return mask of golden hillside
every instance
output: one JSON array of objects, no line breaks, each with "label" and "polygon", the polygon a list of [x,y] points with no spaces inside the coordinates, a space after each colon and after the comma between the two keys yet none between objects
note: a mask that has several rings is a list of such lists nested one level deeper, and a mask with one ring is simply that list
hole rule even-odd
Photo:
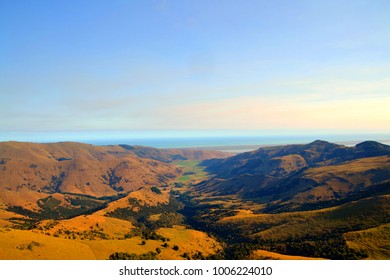
[{"label": "golden hillside", "polygon": [[130,153],[118,146],[96,146],[85,144],[68,142],[49,144],[41,144],[10,142],[0,143],[0,157],[2,161],[0,168],[0,190],[20,191],[29,190],[47,193],[59,192],[91,195],[96,197],[114,195],[121,191],[132,191],[144,186],[165,184],[180,174],[180,169],[174,166],[154,160],[140,158]]}]

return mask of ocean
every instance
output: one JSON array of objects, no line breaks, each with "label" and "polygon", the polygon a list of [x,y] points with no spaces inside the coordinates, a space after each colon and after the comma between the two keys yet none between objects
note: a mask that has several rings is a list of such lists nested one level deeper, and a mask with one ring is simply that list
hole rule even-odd
[{"label": "ocean", "polygon": [[385,144],[390,145],[390,135],[382,135],[335,135],[291,136],[282,136],[272,137],[268,136],[260,137],[195,137],[170,138],[120,139],[114,139],[87,141],[88,143],[98,145],[113,145],[122,144],[146,146],[158,148],[193,148],[205,150],[216,150],[234,153],[238,153],[255,150],[261,147],[292,144],[305,144],[317,140],[322,140],[344,145],[349,146],[353,146],[361,142],[369,140],[376,141]]}]

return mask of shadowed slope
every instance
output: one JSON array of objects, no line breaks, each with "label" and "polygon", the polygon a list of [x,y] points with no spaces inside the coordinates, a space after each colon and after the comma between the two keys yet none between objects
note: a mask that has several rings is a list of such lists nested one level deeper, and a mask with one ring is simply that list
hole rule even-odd
[{"label": "shadowed slope", "polygon": [[312,204],[312,207],[324,207],[323,202],[334,202],[356,196],[367,197],[375,193],[388,193],[390,180],[390,147],[376,142],[366,141],[351,148],[322,141],[316,141],[306,145],[292,145],[277,147],[262,148],[256,151],[242,154],[226,159],[217,159],[204,161],[208,171],[214,173],[214,177],[198,185],[199,190],[217,195],[229,195],[236,194],[245,198],[261,199],[262,201],[271,203],[269,211],[277,209],[282,210],[291,210],[301,204]]}]

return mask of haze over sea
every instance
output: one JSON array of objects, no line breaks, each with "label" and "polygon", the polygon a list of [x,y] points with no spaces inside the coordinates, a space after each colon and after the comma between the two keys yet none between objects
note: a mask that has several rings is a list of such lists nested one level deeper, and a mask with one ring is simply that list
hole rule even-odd
[{"label": "haze over sea", "polygon": [[0,141],[11,141],[43,143],[66,142],[78,142],[96,145],[117,145],[121,144],[145,146],[159,148],[193,148],[205,150],[214,150],[238,153],[254,150],[262,147],[269,146],[295,144],[306,144],[316,140],[321,140],[348,146],[353,146],[364,141],[376,141],[385,144],[390,145],[390,133],[315,133],[296,133],[290,132],[286,133],[254,132],[232,131],[234,132],[210,131],[188,131],[182,132],[163,131],[153,130],[155,131],[140,132],[106,131],[104,132],[82,131],[76,132],[65,131],[49,132],[33,132],[25,133],[17,132],[0,135]]},{"label": "haze over sea", "polygon": [[348,146],[352,146],[364,141],[371,140],[380,142],[384,144],[390,145],[390,134],[379,134],[377,135],[324,135],[278,136],[245,136],[205,137],[177,137],[155,138],[119,139],[104,139],[85,141],[88,143],[98,145],[110,145],[123,144],[147,146],[158,148],[195,148],[211,150],[216,150],[237,153],[244,152],[257,149],[261,147],[268,146],[294,144],[303,144],[318,140],[322,140],[344,145]]}]

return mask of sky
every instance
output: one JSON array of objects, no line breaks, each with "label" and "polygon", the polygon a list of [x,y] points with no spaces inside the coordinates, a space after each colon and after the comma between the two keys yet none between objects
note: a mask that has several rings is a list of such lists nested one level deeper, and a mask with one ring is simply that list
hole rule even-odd
[{"label": "sky", "polygon": [[162,0],[140,1],[62,0],[38,1],[0,0],[0,140],[37,141],[116,138],[174,137],[250,135],[333,134],[373,134],[390,133],[390,0],[306,1],[273,0],[241,1],[166,1]]}]

